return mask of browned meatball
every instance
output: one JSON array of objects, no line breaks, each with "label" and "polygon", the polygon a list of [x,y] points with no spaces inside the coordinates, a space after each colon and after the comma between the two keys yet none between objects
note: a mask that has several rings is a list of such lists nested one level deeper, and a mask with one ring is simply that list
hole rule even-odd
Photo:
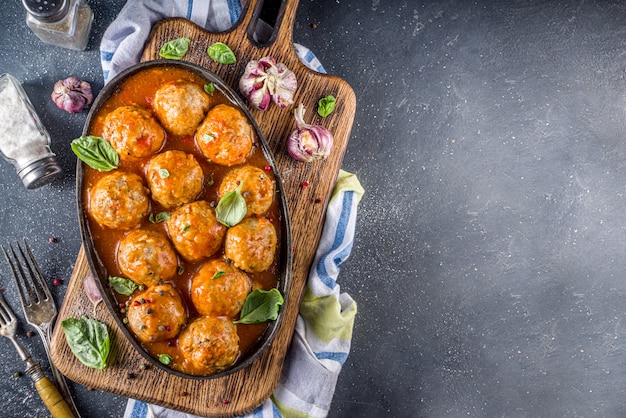
[{"label": "browned meatball", "polygon": [[253,128],[242,111],[232,106],[221,104],[212,108],[198,128],[195,138],[197,144],[204,156],[213,162],[221,165],[230,166],[243,163],[250,154],[253,143]]},{"label": "browned meatball", "polygon": [[122,159],[147,157],[160,150],[164,143],[165,139],[165,131],[154,117],[150,111],[144,108],[136,106],[120,106],[106,116],[102,136],[110,142]]},{"label": "browned meatball", "polygon": [[239,313],[247,297],[251,290],[251,284],[249,278],[241,271],[225,261],[221,259],[215,259],[205,263],[193,277],[191,285],[191,300],[199,314],[206,315],[233,317]]},{"label": "browned meatball", "polygon": [[174,276],[177,271],[177,258],[174,250],[165,236],[159,232],[140,229],[137,229],[130,232],[122,238],[118,246],[117,253],[117,260],[119,268],[126,277],[137,283],[149,286],[157,284],[161,280],[166,280]]},{"label": "browned meatball", "polygon": [[90,191],[88,212],[100,225],[115,229],[123,229],[127,230],[138,226],[143,218],[148,214],[150,202],[149,197],[149,191],[144,185],[140,176],[133,173],[115,170],[102,177]]},{"label": "browned meatball", "polygon": [[180,296],[176,290],[169,284],[164,284],[151,287],[131,300],[127,310],[128,324],[139,340],[146,342],[154,342],[167,340],[176,337],[186,322],[187,315]]},{"label": "browned meatball", "polygon": [[235,266],[245,271],[253,273],[266,270],[273,262],[277,244],[277,235],[274,227],[270,221],[265,218],[246,218],[238,224],[228,229],[225,240],[225,255],[233,262]]},{"label": "browned meatball", "polygon": [[167,232],[175,247],[181,256],[190,261],[197,261],[204,257],[208,257],[216,253],[220,248],[223,242],[226,231],[226,227],[217,221],[214,210],[207,201],[200,200],[182,206],[174,210],[171,214],[170,218],[166,222]]},{"label": "browned meatball", "polygon": [[192,135],[205,116],[210,106],[210,100],[208,95],[199,85],[182,80],[178,80],[169,82],[160,87],[155,94],[153,105],[156,113],[159,119],[167,131],[175,135]]},{"label": "browned meatball", "polygon": [[193,155],[177,150],[169,150],[151,158],[146,168],[146,177],[152,194],[152,198],[166,208],[171,208],[194,200],[202,190],[203,186],[203,172],[201,167]]},{"label": "browned meatball", "polygon": [[201,316],[189,324],[181,333],[179,337],[179,346],[184,357],[197,369],[205,374],[217,373],[226,369],[233,364],[239,354],[239,339],[235,325],[230,320],[220,317]]},{"label": "browned meatball", "polygon": [[257,167],[251,166],[243,166],[234,169],[227,173],[220,184],[219,193],[221,197],[229,192],[238,188],[243,181],[241,193],[245,200],[247,205],[247,211],[246,216],[257,215],[264,215],[269,209],[272,203],[274,194],[274,181],[267,172]]}]

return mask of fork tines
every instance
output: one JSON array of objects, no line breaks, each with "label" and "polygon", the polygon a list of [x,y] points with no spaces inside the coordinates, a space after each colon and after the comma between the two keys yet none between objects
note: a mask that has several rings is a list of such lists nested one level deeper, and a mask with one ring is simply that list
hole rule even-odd
[{"label": "fork tines", "polygon": [[[17,252],[11,244],[8,245],[8,252],[3,245],[1,247],[4,254],[16,281],[21,300],[25,306],[36,304],[52,299],[50,292],[44,281],[44,278],[25,239],[24,242],[25,251],[20,244],[16,242]],[[32,279],[28,279],[27,274]],[[22,262],[18,255],[21,256]]]}]

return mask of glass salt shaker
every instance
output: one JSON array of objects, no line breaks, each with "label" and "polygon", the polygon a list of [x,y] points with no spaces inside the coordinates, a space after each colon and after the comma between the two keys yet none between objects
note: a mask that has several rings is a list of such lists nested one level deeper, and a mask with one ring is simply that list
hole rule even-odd
[{"label": "glass salt shaker", "polygon": [[93,11],[84,0],[21,0],[27,12],[26,23],[38,38],[45,43],[69,49],[80,51],[86,49],[93,19]]},{"label": "glass salt shaker", "polygon": [[14,165],[18,175],[26,188],[33,189],[47,184],[62,173],[62,168],[58,165],[55,154],[50,149],[50,136],[37,114],[19,81],[9,74],[0,74],[0,127],[0,154],[8,161]]}]

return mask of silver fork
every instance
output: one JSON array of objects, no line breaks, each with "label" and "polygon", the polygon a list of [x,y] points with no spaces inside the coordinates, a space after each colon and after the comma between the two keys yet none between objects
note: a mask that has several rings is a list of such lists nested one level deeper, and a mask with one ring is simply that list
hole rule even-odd
[{"label": "silver fork", "polygon": [[4,299],[0,294],[0,334],[10,339],[21,359],[26,362],[26,373],[32,380],[41,398],[55,418],[72,418],[72,412],[60,393],[57,389],[43,373],[39,363],[33,361],[31,356],[19,342],[15,336],[17,324],[17,319]]},{"label": "silver fork", "polygon": [[[24,240],[24,250],[20,244],[16,242],[17,254],[11,244],[8,245],[8,251],[2,246],[2,250],[13,274],[19,292],[21,304],[25,315],[26,321],[36,329],[43,343],[55,381],[61,393],[72,410],[75,417],[80,418],[80,415],[74,402],[65,378],[53,363],[50,350],[50,341],[53,324],[58,312],[50,291],[44,280],[43,275],[25,239]],[[21,262],[18,253],[21,257]]]}]

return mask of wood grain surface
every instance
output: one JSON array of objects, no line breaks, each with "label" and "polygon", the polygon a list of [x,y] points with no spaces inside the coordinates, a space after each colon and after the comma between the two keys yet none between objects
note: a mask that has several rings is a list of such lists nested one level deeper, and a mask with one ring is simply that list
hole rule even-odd
[{"label": "wood grain surface", "polygon": [[[270,55],[284,63],[296,74],[299,85],[292,105],[282,110],[273,105],[263,112],[250,109],[273,152],[284,183],[292,226],[294,258],[291,284],[287,300],[283,322],[271,346],[259,359],[246,369],[219,379],[197,380],[182,378],[155,369],[139,370],[145,361],[126,339],[103,303],[94,308],[83,292],[83,279],[90,272],[83,249],[79,252],[74,269],[52,338],[51,348],[53,360],[64,375],[83,385],[202,416],[229,416],[249,412],[270,396],[278,383],[284,361],[292,336],[306,280],[322,230],[325,209],[339,171],[348,142],[356,108],[356,99],[352,88],[343,80],[335,76],[320,74],[310,70],[299,61],[293,46],[292,31],[298,4],[298,0],[286,0],[284,9],[279,15],[278,31],[274,43],[261,48],[248,38],[248,26],[255,21],[257,0],[251,0],[245,8],[240,21],[229,32],[211,33],[185,19],[173,18],[159,22],[154,26],[145,46],[142,61],[159,59],[158,51],[165,42],[180,37],[192,38],[190,50],[183,59],[202,66],[214,72],[237,92],[238,82],[248,61]],[[77,318],[84,314],[107,323],[112,331],[112,350],[109,365],[104,371],[90,369],[82,365],[70,352],[60,325],[61,321],[69,317]],[[297,162],[286,153],[286,139],[294,127],[293,110],[301,102],[306,107],[305,120],[311,123],[325,125],[334,135],[335,143],[329,159],[308,164]],[[206,53],[208,46],[218,40],[230,46],[238,58],[237,64],[228,66],[213,62]],[[333,114],[323,119],[316,114],[317,100],[331,93],[337,98],[337,105]]]}]

